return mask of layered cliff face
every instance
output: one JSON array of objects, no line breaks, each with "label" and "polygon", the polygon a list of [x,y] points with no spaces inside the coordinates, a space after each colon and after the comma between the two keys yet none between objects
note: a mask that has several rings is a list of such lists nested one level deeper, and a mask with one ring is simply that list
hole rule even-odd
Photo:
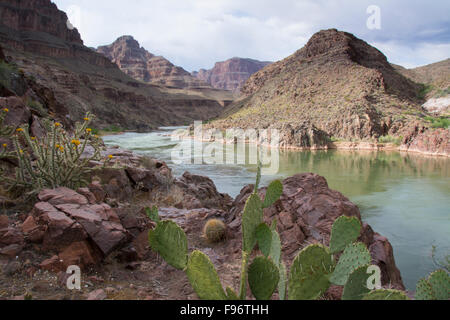
[{"label": "layered cliff face", "polygon": [[271,63],[272,62],[266,62],[250,59],[238,58],[236,57],[225,61],[216,63],[213,69],[208,70],[202,69],[197,72],[193,72],[192,75],[206,82],[215,88],[232,91],[238,93],[241,89],[247,79],[252,75]]},{"label": "layered cliff face", "polygon": [[[56,104],[65,106],[66,113],[57,115],[70,121],[81,120],[87,111],[92,111],[98,118],[96,126],[104,128],[114,125],[124,129],[137,130],[148,130],[157,126],[187,124],[194,120],[204,120],[217,116],[224,108],[215,97],[216,92],[174,90],[142,83],[125,74],[106,57],[84,46],[77,29],[67,29],[67,15],[58,9],[50,0],[30,0],[26,1],[12,0],[0,0],[0,39],[5,55],[19,70],[54,97]],[[38,101],[45,108],[50,108],[44,101]]]},{"label": "layered cliff face", "polygon": [[140,46],[138,42],[131,36],[122,36],[110,45],[104,46],[100,46],[97,51],[105,56],[119,67],[124,72],[131,77],[140,81],[178,88],[204,88],[209,87],[205,82],[191,76],[191,74],[182,68],[175,66],[168,60],[161,56],[155,56]]},{"label": "layered cliff face", "polygon": [[323,131],[331,137],[358,140],[375,139],[385,135],[400,135],[409,122],[425,115],[417,97],[420,86],[396,72],[381,52],[351,34],[332,29],[321,31],[315,34],[304,47],[289,57],[266,67],[249,78],[241,90],[243,97],[231,105],[220,120],[211,125],[222,128],[234,127],[243,128],[283,128],[294,134],[297,128],[304,126]]}]

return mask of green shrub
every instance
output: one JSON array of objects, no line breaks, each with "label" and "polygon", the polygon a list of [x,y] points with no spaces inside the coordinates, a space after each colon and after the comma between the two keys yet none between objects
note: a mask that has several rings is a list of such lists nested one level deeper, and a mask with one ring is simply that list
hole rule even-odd
[{"label": "green shrub", "polygon": [[[16,133],[11,137],[15,148],[15,155],[18,160],[18,165],[15,178],[10,178],[2,175],[1,179],[7,183],[11,189],[25,190],[30,193],[33,194],[45,188],[67,187],[74,189],[84,186],[88,183],[85,179],[92,170],[87,164],[92,160],[100,160],[100,141],[97,137],[93,136],[91,130],[88,126],[91,121],[92,116],[88,114],[83,122],[76,124],[74,133],[70,134],[65,131],[60,123],[47,120],[43,121],[46,131],[46,135],[40,139],[30,136],[28,124],[16,129]],[[81,157],[89,144],[94,148],[94,153],[88,157]]]},{"label": "green shrub", "polygon": [[403,139],[402,137],[398,137],[387,135],[388,136],[383,136],[378,139],[379,143],[387,144],[390,143],[394,144],[398,146],[401,145]]},{"label": "green shrub", "polygon": [[445,129],[450,127],[450,117],[431,117],[429,116],[424,118],[426,121],[430,123],[431,127],[436,129],[439,128],[443,128]]}]

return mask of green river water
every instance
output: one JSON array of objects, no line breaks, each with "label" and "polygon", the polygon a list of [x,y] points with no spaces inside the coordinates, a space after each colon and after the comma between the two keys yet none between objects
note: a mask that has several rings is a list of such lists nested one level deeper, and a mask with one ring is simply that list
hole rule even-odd
[{"label": "green river water", "polygon": [[[441,258],[450,253],[450,159],[394,152],[346,151],[279,151],[279,172],[262,176],[262,184],[266,185],[273,180],[287,177],[304,172],[313,172],[325,177],[332,189],[338,190],[359,206],[364,221],[370,224],[375,231],[387,237],[393,246],[396,263],[400,270],[405,284],[409,290],[414,290],[418,280],[437,268],[431,258],[432,245],[437,246],[437,256]],[[158,131],[143,134],[135,133],[126,133],[121,135],[107,136],[103,138],[107,145],[115,145],[165,161],[173,170],[175,177],[186,171],[210,177],[215,183],[219,191],[235,197],[245,185],[255,183],[256,165],[220,164],[195,164],[188,162],[180,164],[173,164],[171,155],[178,142],[174,142],[168,134],[175,128],[162,128]],[[223,147],[230,152],[234,151],[234,146],[228,145]],[[188,140],[181,143],[192,143]]]}]

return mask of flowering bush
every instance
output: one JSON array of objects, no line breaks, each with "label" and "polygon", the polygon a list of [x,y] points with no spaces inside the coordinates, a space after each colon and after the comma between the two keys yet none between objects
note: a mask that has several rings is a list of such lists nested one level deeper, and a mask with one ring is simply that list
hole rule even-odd
[{"label": "flowering bush", "polygon": [[[92,118],[91,114],[87,114],[82,123],[76,123],[73,135],[66,132],[60,123],[47,120],[43,123],[46,128],[46,135],[40,139],[30,136],[28,124],[16,129],[16,133],[12,135],[12,139],[15,149],[15,155],[18,161],[18,166],[16,170],[16,175],[13,179],[3,176],[1,179],[6,181],[11,188],[22,188],[35,193],[45,188],[49,188],[66,187],[74,189],[86,185],[88,182],[84,179],[92,169],[89,165],[90,160],[100,160],[100,140],[97,136],[93,136],[89,127]],[[84,154],[88,145],[92,146],[94,150],[92,154]]]}]

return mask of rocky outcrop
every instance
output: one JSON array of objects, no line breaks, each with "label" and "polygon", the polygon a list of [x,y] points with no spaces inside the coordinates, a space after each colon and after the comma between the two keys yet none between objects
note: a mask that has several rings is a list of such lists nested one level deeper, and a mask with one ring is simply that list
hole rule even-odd
[{"label": "rocky outcrop", "polygon": [[234,57],[234,58],[221,62],[217,62],[213,68],[209,70],[201,69],[197,72],[193,72],[192,75],[206,82],[215,88],[232,91],[238,93],[241,89],[245,82],[250,76],[271,63],[272,62],[264,62],[256,60],[243,58]]},{"label": "rocky outcrop", "polygon": [[32,52],[51,57],[66,58],[74,58],[81,59],[102,67],[113,67],[113,64],[107,59],[84,46],[79,33],[76,28],[68,28],[68,19],[66,14],[58,9],[56,5],[48,0],[34,0],[28,1],[12,0],[2,0],[0,3],[0,39],[3,44],[16,50]]},{"label": "rocky outcrop", "polygon": [[399,150],[411,152],[416,152],[429,155],[446,156],[450,156],[450,129],[429,129],[418,123],[413,124],[406,133],[403,139],[403,144]]},{"label": "rocky outcrop", "polygon": [[330,136],[346,140],[376,140],[383,135],[395,135],[394,131],[401,127],[407,127],[410,122],[416,120],[424,111],[421,106],[422,101],[416,97],[421,87],[398,73],[388,62],[385,56],[378,50],[351,34],[333,29],[321,31],[313,35],[304,47],[285,59],[269,65],[251,76],[246,82],[241,91],[243,96],[228,107],[222,118],[212,122],[211,126],[218,128],[255,128],[262,129],[289,124],[294,127],[301,123],[309,122],[318,129],[324,131]]},{"label": "rocky outcrop", "polygon": [[192,77],[190,73],[180,67],[175,66],[168,60],[161,56],[156,56],[141,47],[137,41],[131,36],[122,36],[113,43],[109,45],[97,47],[97,52],[102,54],[118,66],[124,72],[133,78],[144,82],[157,84],[177,88],[197,88],[208,87],[207,83]]},{"label": "rocky outcrop", "polygon": [[[276,218],[278,229],[282,241],[283,257],[289,266],[298,251],[310,244],[317,243],[329,245],[331,228],[335,220],[340,216],[353,216],[361,219],[360,211],[357,206],[339,192],[329,189],[327,182],[324,178],[312,173],[304,173],[288,178],[283,181],[284,192],[279,201],[269,208],[265,209],[264,216],[265,221],[270,224]],[[396,266],[392,247],[386,238],[374,232],[369,225],[364,224],[359,240],[366,244],[372,256],[372,262],[380,267],[382,271],[382,283],[385,287],[391,285],[402,290],[404,287],[400,273]],[[253,191],[253,185],[244,188],[234,201],[232,209],[226,219],[232,233],[239,237],[242,211],[249,196]],[[265,196],[266,188],[259,189],[259,196]]]}]

